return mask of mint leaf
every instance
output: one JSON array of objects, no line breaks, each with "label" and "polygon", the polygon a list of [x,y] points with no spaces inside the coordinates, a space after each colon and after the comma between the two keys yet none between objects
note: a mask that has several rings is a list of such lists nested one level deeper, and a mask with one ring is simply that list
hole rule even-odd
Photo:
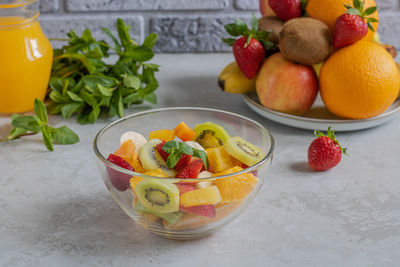
[{"label": "mint leaf", "polygon": [[193,148],[191,146],[184,142],[179,142],[179,151],[180,151],[185,154],[189,155],[193,155]]},{"label": "mint leaf", "polygon": [[151,49],[152,49],[157,41],[158,37],[158,35],[154,33],[150,33],[145,39],[143,45]]},{"label": "mint leaf", "polygon": [[47,110],[46,107],[43,102],[36,98],[34,101],[34,111],[36,115],[41,122],[46,123],[48,122]]},{"label": "mint leaf", "polygon": [[69,128],[66,126],[61,126],[63,127],[55,128],[51,128],[51,137],[54,143],[59,144],[67,145],[68,144],[74,144],[79,142],[79,138],[77,134]]},{"label": "mint leaf", "polygon": [[145,46],[139,46],[123,53],[124,56],[127,56],[133,59],[133,60],[141,62],[150,60],[154,55],[153,51],[149,48]]},{"label": "mint leaf", "polygon": [[66,119],[67,119],[84,106],[84,103],[69,103],[71,104],[67,104],[63,106],[62,105],[61,112],[62,116]]},{"label": "mint leaf", "polygon": [[14,115],[11,119],[11,124],[16,128],[21,128],[27,130],[25,131],[40,132],[41,130],[40,125],[38,120],[36,116],[25,115],[19,116],[21,115]]},{"label": "mint leaf", "polygon": [[150,103],[155,104],[157,104],[157,98],[155,94],[154,93],[150,93],[150,94],[144,96],[144,100],[145,100]]},{"label": "mint leaf", "polygon": [[127,75],[123,75],[123,82],[126,87],[130,88],[139,89],[141,84],[141,83],[140,79],[136,76],[129,74],[125,74]]},{"label": "mint leaf", "polygon": [[10,133],[6,139],[7,140],[12,140],[18,138],[23,135],[27,133],[28,131],[26,129],[20,128],[13,128]]},{"label": "mint leaf", "polygon": [[162,148],[165,152],[170,153],[171,153],[171,151],[175,149],[175,150],[179,149],[179,145],[178,141],[174,140],[170,140],[172,141],[169,141],[165,143],[164,144]]},{"label": "mint leaf", "polygon": [[170,154],[167,159],[166,164],[168,168],[173,168],[177,163],[181,157],[183,153],[176,149],[172,149],[171,153]]},{"label": "mint leaf", "polygon": [[51,140],[51,136],[50,131],[47,125],[43,125],[41,128],[42,136],[43,136],[43,140],[48,150],[53,151],[54,149]]},{"label": "mint leaf", "polygon": [[106,87],[100,84],[100,83],[96,85],[98,86],[97,87],[100,93],[104,96],[112,96],[113,92],[113,89],[111,88]]}]

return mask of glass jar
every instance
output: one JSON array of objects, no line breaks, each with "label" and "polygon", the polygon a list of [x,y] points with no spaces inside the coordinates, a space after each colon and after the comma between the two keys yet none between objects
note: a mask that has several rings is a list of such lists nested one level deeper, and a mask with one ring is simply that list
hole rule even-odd
[{"label": "glass jar", "polygon": [[51,71],[53,55],[53,50],[49,41],[42,31],[38,21],[39,13],[39,2],[35,0],[0,0],[0,103],[0,113],[13,113],[29,111],[33,109],[34,98],[38,98],[44,100],[48,86]]}]

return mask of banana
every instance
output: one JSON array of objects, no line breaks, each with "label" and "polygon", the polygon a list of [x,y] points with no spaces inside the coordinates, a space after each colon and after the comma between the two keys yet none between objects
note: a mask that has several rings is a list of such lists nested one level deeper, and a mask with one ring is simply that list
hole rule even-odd
[{"label": "banana", "polygon": [[[213,185],[214,184],[210,181],[203,181],[196,183],[196,188],[199,189],[209,187]],[[203,171],[198,174],[197,178],[203,178],[212,177],[212,173],[211,173],[207,171]]]},{"label": "banana", "polygon": [[192,147],[193,148],[200,150],[205,151],[205,150],[198,142],[194,141],[186,141],[185,143]]},{"label": "banana", "polygon": [[255,78],[251,79],[246,78],[246,77],[239,68],[236,62],[232,62],[223,69],[218,78],[218,84],[222,91],[230,93],[236,93],[240,94],[255,90]]},{"label": "banana", "polygon": [[138,153],[140,149],[147,141],[147,139],[142,135],[136,132],[132,131],[128,131],[123,134],[120,139],[120,144],[122,144],[126,141],[130,139],[131,139],[135,146],[135,150],[137,154]]}]

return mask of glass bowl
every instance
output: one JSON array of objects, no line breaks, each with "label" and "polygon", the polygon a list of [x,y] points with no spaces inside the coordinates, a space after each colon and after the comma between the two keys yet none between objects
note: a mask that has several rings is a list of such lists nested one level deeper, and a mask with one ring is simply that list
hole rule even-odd
[{"label": "glass bowl", "polygon": [[[110,124],[99,131],[94,140],[93,148],[97,158],[97,164],[102,178],[108,190],[113,198],[127,215],[140,224],[148,231],[166,238],[187,240],[207,236],[233,220],[248,206],[260,189],[266,176],[271,163],[274,149],[274,140],[270,132],[257,122],[243,116],[228,112],[214,109],[187,107],[174,107],[168,108],[155,109],[131,115],[118,120]],[[230,136],[239,136],[261,149],[266,157],[253,166],[233,169],[237,172],[211,177],[191,179],[173,178],[161,178],[127,170],[116,165],[107,160],[108,155],[117,150],[120,145],[120,136],[128,131],[135,131],[148,138],[150,131],[165,129],[172,129],[182,121],[192,128],[197,124],[209,121],[221,125]],[[143,212],[138,206],[138,200],[132,186],[124,191],[117,190],[109,179],[116,176],[145,181],[155,178],[159,182],[179,187],[183,186],[197,188],[208,186],[218,187],[222,197],[221,202],[212,206],[211,210],[197,212],[180,206],[180,211],[174,212],[172,218],[163,219],[153,214]]]}]

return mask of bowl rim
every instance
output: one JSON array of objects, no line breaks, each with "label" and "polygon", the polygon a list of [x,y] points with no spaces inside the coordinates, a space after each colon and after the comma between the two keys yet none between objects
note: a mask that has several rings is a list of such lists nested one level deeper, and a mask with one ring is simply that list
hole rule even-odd
[{"label": "bowl rim", "polygon": [[[191,182],[200,181],[210,181],[234,176],[247,173],[253,171],[268,161],[272,157],[275,147],[275,142],[273,136],[269,130],[256,121],[245,116],[235,113],[218,109],[198,107],[165,107],[163,108],[151,109],[144,111],[135,113],[121,118],[107,125],[100,130],[99,130],[94,139],[92,148],[93,148],[95,154],[98,158],[101,161],[108,167],[122,173],[137,177],[158,179],[167,180]],[[270,142],[270,147],[264,158],[254,165],[237,172],[220,176],[216,176],[201,178],[181,178],[167,177],[169,178],[146,175],[142,173],[140,173],[128,170],[112,163],[105,158],[100,152],[97,145],[99,138],[104,132],[122,122],[134,118],[153,113],[165,111],[176,111],[181,110],[208,111],[220,113],[240,118],[245,120],[253,124],[262,130],[267,137],[268,135]]]}]

